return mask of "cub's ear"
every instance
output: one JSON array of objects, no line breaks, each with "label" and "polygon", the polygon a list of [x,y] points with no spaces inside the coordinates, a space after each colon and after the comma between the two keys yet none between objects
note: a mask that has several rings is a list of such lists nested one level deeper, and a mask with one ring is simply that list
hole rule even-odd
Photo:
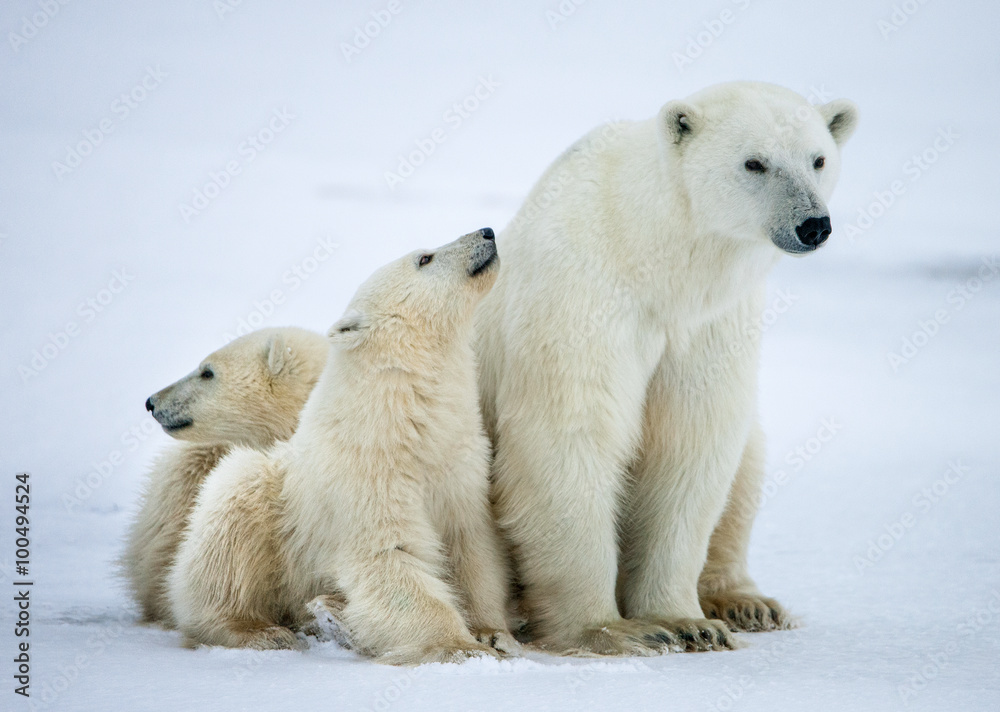
[{"label": "cub's ear", "polygon": [[331,326],[327,334],[332,343],[341,344],[349,346],[356,344],[370,324],[367,316],[355,309],[350,309],[341,319]]},{"label": "cub's ear", "polygon": [[837,99],[823,105],[816,107],[820,114],[825,119],[827,126],[837,145],[841,146],[850,138],[857,126],[859,115],[857,106],[851,101],[844,99]]},{"label": "cub's ear", "polygon": [[692,136],[701,128],[702,120],[702,115],[696,108],[682,101],[670,101],[662,107],[659,113],[659,123],[669,143],[679,144]]},{"label": "cub's ear", "polygon": [[281,334],[276,334],[268,339],[265,349],[267,366],[270,373],[275,376],[279,374],[285,366],[290,349],[286,346],[284,338]]}]

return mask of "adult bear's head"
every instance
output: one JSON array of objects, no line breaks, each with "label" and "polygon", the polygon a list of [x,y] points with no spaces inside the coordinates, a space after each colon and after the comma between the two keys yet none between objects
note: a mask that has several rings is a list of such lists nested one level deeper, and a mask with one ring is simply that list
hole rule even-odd
[{"label": "adult bear's head", "polygon": [[787,253],[805,253],[817,249],[827,238],[832,230],[826,203],[834,189],[840,166],[840,149],[856,128],[859,111],[851,101],[839,99],[816,107],[792,91],[771,84],[740,82],[712,86],[682,101],[669,101],[660,111],[658,119],[671,178],[678,181],[689,202],[692,220],[700,228],[739,239],[768,240]]},{"label": "adult bear's head", "polygon": [[499,261],[492,228],[484,228],[436,249],[413,252],[380,268],[359,288],[343,317],[330,328],[329,335],[334,343],[359,354],[379,368],[419,369],[421,364],[439,361],[438,355],[456,345],[469,346],[474,308],[496,282]]}]

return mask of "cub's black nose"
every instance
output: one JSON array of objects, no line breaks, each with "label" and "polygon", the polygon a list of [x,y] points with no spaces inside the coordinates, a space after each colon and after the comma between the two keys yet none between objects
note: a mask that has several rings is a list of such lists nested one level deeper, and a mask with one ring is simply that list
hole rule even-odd
[{"label": "cub's black nose", "polygon": [[831,223],[829,217],[825,216],[821,218],[811,217],[806,220],[796,228],[796,233],[800,241],[806,246],[815,247],[821,244],[827,239],[831,232]]},{"label": "cub's black nose", "polygon": [[484,238],[489,240],[493,240],[495,236],[492,228],[487,227],[480,230],[481,233]]},{"label": "cub's black nose", "polygon": [[154,410],[154,405],[152,402],[151,398],[147,398],[146,402],[145,403],[146,410],[150,412],[151,414]]}]

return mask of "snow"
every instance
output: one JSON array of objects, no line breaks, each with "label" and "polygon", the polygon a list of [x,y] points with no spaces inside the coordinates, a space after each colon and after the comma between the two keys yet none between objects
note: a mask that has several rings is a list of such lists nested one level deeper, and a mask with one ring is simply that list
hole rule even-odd
[{"label": "snow", "polygon": [[[457,2],[237,3],[185,0],[171,3],[4,2],[0,118],[0,309],[2,502],[0,708],[16,710],[526,709],[873,710],[1000,709],[1000,445],[998,439],[1000,285],[995,217],[998,95],[995,3],[730,1],[702,4],[512,2],[480,8]],[[338,317],[358,282],[382,262],[419,246],[434,246],[485,224],[501,229],[547,164],[578,136],[604,120],[651,116],[662,103],[713,83],[740,77],[774,81],[821,100],[847,95],[863,109],[860,129],[845,150],[842,179],[831,205],[835,236],[819,254],[782,261],[769,283],[776,304],[788,306],[766,326],[760,405],[769,442],[768,491],[752,541],[751,568],[761,587],[802,617],[797,631],[743,635],[747,647],[733,652],[618,660],[562,659],[531,652],[523,659],[404,669],[380,667],[330,643],[314,643],[305,653],[184,649],[176,633],[138,626],[111,568],[151,457],[169,441],[142,409],[145,397],[190,370],[244,321],[325,328]],[[13,475],[31,472],[31,704],[14,694]],[[237,170],[200,213],[186,221],[178,208],[234,162]],[[77,167],[59,177],[52,165],[97,129],[104,135]],[[384,175],[428,140],[435,150],[392,190]],[[348,62],[341,49],[379,12],[385,27]],[[674,60],[700,32],[705,48],[683,69]],[[479,87],[478,106],[463,118],[450,110]],[[273,142],[251,152],[247,136],[274,129]],[[322,238],[336,245],[327,260],[312,256]],[[919,343],[901,364],[905,339]]]}]

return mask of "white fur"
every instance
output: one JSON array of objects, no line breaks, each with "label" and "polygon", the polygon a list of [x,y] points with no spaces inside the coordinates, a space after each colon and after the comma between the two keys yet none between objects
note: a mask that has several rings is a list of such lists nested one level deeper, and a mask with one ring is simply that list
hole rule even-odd
[{"label": "white fur", "polygon": [[[545,173],[510,226],[497,238],[507,266],[477,313],[481,395],[486,425],[495,445],[495,509],[515,561],[530,631],[549,649],[611,654],[644,654],[671,647],[702,649],[735,645],[726,624],[706,619],[701,605],[733,626],[746,629],[787,624],[787,616],[774,601],[762,598],[746,571],[746,547],[758,497],[762,459],[755,400],[759,342],[753,324],[761,309],[767,273],[782,252],[803,250],[794,230],[806,217],[822,217],[839,169],[839,148],[856,124],[856,109],[845,100],[814,108],[793,92],[772,85],[740,83],[712,87],[682,102],[669,102],[653,120],[600,127],[567,150]],[[748,171],[744,163],[754,157],[768,166],[764,173]],[[819,155],[826,156],[823,170],[813,169]]]},{"label": "white fur", "polygon": [[429,265],[418,265],[423,252],[407,256],[379,270],[362,286],[344,317],[331,328],[331,357],[290,441],[265,454],[239,449],[225,459],[206,481],[171,578],[170,599],[181,628],[194,642],[263,648],[296,646],[293,630],[307,624],[318,600],[359,651],[392,663],[415,663],[516,650],[504,618],[508,582],[498,536],[490,516],[488,500],[489,444],[482,427],[471,343],[473,309],[495,280],[495,266],[470,274],[496,251],[492,242],[476,232],[436,251]]},{"label": "white fur", "polygon": [[[263,448],[290,436],[298,423],[299,413],[325,365],[329,346],[322,335],[299,328],[267,328],[243,336],[208,356],[192,373],[150,397],[153,414],[169,435],[185,442],[171,445],[153,464],[141,496],[139,512],[129,529],[120,567],[144,622],[157,622],[172,628],[173,622],[165,596],[167,570],[171,564],[203,480],[235,444]],[[211,371],[211,379],[201,376]]]}]

